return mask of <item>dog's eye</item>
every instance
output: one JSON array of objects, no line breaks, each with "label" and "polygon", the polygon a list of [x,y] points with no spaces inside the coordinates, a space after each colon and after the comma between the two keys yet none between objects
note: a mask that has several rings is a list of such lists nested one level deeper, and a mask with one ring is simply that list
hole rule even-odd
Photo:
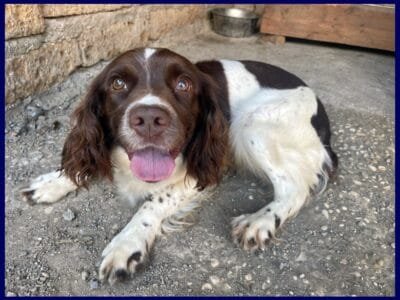
[{"label": "dog's eye", "polygon": [[124,80],[120,78],[116,78],[116,80],[115,78],[112,84],[112,88],[115,90],[120,90],[124,88],[126,88],[126,84]]},{"label": "dog's eye", "polygon": [[186,79],[183,78],[179,79],[176,85],[176,90],[183,91],[189,91],[191,87],[191,84],[189,80],[187,79]]}]

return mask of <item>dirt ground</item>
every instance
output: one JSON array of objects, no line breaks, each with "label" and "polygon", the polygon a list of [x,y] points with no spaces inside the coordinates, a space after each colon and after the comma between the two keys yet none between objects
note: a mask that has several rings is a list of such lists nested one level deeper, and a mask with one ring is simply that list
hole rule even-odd
[{"label": "dirt ground", "polygon": [[394,59],[393,55],[359,49],[293,41],[280,45],[271,44],[259,37],[232,40],[209,33],[185,42],[156,45],[168,47],[194,61],[215,58],[258,60],[278,65],[298,75],[313,88],[326,106],[333,128],[333,147],[338,153],[340,166],[337,180],[329,184],[325,193],[305,206],[298,216],[285,224],[279,236],[281,241],[270,246],[266,251],[254,254],[246,253],[231,242],[229,224],[231,217],[256,210],[269,201],[272,195],[271,186],[247,174],[231,174],[196,213],[197,223],[185,231],[158,238],[147,267],[127,282],[110,286],[97,281],[97,271],[102,250],[115,234],[128,222],[134,211],[115,197],[112,186],[98,183],[89,189],[69,194],[66,199],[51,206],[30,206],[20,200],[18,189],[28,183],[30,179],[59,167],[61,148],[69,128],[69,116],[90,81],[108,62],[102,62],[93,67],[73,73],[68,80],[39,96],[26,99],[17,105],[6,108],[6,294],[11,295],[319,295],[394,295]]}]

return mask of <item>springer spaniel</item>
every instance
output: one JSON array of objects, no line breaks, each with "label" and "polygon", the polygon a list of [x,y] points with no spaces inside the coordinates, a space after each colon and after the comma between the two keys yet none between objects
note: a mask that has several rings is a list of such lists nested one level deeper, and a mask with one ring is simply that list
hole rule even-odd
[{"label": "springer spaniel", "polygon": [[179,224],[209,189],[217,184],[230,160],[263,178],[268,177],[274,186],[274,200],[258,211],[236,217],[232,222],[232,234],[234,241],[246,250],[264,249],[279,227],[290,217],[295,216],[308,198],[324,189],[329,178],[337,168],[338,160],[330,145],[330,131],[329,120],[322,104],[310,88],[298,77],[272,65],[253,61],[211,60],[193,64],[183,57],[166,49],[141,48],[126,52],[110,63],[93,81],[85,97],[74,113],[72,128],[65,142],[60,170],[40,176],[22,191],[24,199],[32,204],[53,203],[80,187],[87,187],[94,178],[106,178],[112,180],[121,196],[135,204],[141,199],[145,200],[126,227],[114,237],[104,250],[99,276],[111,284],[132,274],[145,259],[158,234],[171,228],[170,224]]}]

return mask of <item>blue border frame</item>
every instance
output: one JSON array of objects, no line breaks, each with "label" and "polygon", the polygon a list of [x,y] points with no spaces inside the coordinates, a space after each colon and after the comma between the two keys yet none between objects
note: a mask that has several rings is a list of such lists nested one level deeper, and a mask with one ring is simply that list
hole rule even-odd
[{"label": "blue border frame", "polygon": [[[294,3],[288,0],[272,1],[231,1],[215,0],[208,2],[199,0],[185,1],[170,0],[158,1],[151,0],[147,1],[119,1],[114,3],[98,1],[78,1],[75,0],[67,2],[45,1],[6,1],[3,5],[1,12],[3,35],[1,51],[4,59],[2,64],[3,68],[3,72],[1,76],[1,83],[2,91],[1,104],[3,108],[1,115],[1,131],[5,135],[5,44],[5,5],[8,4],[136,4],[228,4],[327,4],[331,3],[338,4],[396,4],[397,1],[341,1],[339,0],[331,2],[321,1],[297,1]],[[6,297],[5,284],[5,136],[3,136],[0,146],[0,157],[2,157],[0,168],[4,170],[3,180],[0,181],[4,200],[1,204],[4,217],[3,222],[1,222],[1,229],[4,234],[3,239],[1,239],[2,247],[2,262],[3,272],[1,272],[1,285],[4,297]],[[400,157],[397,151],[397,144],[398,140],[395,135],[395,199],[397,199],[396,194],[399,171],[397,167],[397,163]],[[395,255],[395,295],[397,295],[397,278],[399,267],[399,263],[397,257],[397,248],[396,246]],[[399,132],[399,125],[396,119],[400,112],[400,106],[395,102],[395,132]],[[400,49],[400,40],[397,33],[398,22],[396,18],[395,27],[396,28],[395,41],[396,49]],[[199,296],[173,297],[169,296],[166,298],[200,298],[204,299],[215,298],[210,296]],[[395,51],[395,78],[399,78],[399,71],[397,67],[398,59],[398,55]],[[108,298],[107,296],[92,296],[88,297],[82,296],[72,298],[81,298],[94,299],[99,297]],[[251,296],[245,296],[240,298],[252,299],[267,298],[262,296],[257,297]],[[137,298],[142,298],[151,299],[160,297],[149,296],[145,297],[141,296],[131,296]],[[395,222],[395,233],[399,232],[399,222]],[[400,7],[396,5],[395,14],[400,16]],[[30,297],[17,297],[31,299],[40,298],[44,296],[32,296]],[[329,299],[340,299],[349,297],[325,297]],[[397,220],[398,213],[397,204],[395,207],[395,215]],[[376,297],[356,297],[359,299],[368,299]],[[397,247],[397,234],[395,234],[395,243]],[[394,298],[396,297],[382,296],[381,298]],[[397,94],[395,90],[395,99],[397,100]],[[218,296],[222,298],[232,298],[226,297]],[[126,297],[117,297],[121,299]],[[282,298],[290,298],[288,297],[279,297]],[[309,298],[307,297],[299,297],[302,298]]]}]

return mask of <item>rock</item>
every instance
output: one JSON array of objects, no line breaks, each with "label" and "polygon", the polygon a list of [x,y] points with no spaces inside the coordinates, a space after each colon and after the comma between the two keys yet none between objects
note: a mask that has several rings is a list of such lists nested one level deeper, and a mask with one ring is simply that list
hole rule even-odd
[{"label": "rock", "polygon": [[203,9],[199,6],[180,6],[179,10],[176,6],[170,6],[167,8],[163,7],[160,9],[155,9],[151,10],[149,15],[148,34],[149,34],[148,38],[151,40],[156,40],[163,36],[169,31],[175,27],[180,27],[186,24],[191,24],[197,18],[203,14]]},{"label": "rock", "polygon": [[219,261],[218,260],[213,258],[212,260],[211,258],[211,266],[214,268],[218,266],[219,265]]},{"label": "rock", "polygon": [[323,231],[326,231],[328,228],[329,227],[325,225],[321,227],[322,232]]},{"label": "rock", "polygon": [[93,278],[89,281],[89,286],[91,290],[93,290],[99,288],[99,283],[97,279]]},{"label": "rock", "polygon": [[263,283],[261,288],[263,289],[261,290],[266,290],[268,286],[268,284],[264,282],[265,283]]},{"label": "rock", "polygon": [[204,290],[212,290],[213,289],[211,284],[210,283],[206,283],[202,285],[201,289]]},{"label": "rock", "polygon": [[300,252],[300,253],[296,259],[294,260],[297,262],[301,262],[306,261],[306,256],[304,252]]},{"label": "rock", "polygon": [[6,40],[13,38],[26,36],[38,34],[44,32],[45,28],[44,18],[42,17],[39,5],[12,5],[8,4],[10,5],[6,5],[5,18],[6,22],[5,23],[5,31]]},{"label": "rock", "polygon": [[349,193],[349,197],[350,196],[355,199],[359,198],[360,195],[358,195],[360,194],[354,191],[350,191]]},{"label": "rock", "polygon": [[209,278],[212,284],[216,286],[217,285],[219,285],[220,281],[220,280],[217,276],[213,275],[211,276],[209,277],[211,278]]},{"label": "rock", "polygon": [[6,101],[8,104],[25,97],[48,89],[53,85],[62,81],[75,69],[81,64],[80,52],[77,44],[69,41],[62,41],[58,43],[47,43],[39,48],[21,56],[11,58],[6,60]]},{"label": "rock", "polygon": [[63,216],[64,220],[69,221],[70,221],[74,220],[76,216],[75,217],[75,213],[72,210],[68,208],[63,214]]},{"label": "rock", "polygon": [[7,291],[7,295],[6,293],[7,297],[12,297],[17,296],[17,294],[13,292],[9,291]]},{"label": "rock", "polygon": [[114,11],[123,8],[131,6],[132,5],[111,5],[107,4],[103,5],[48,5],[44,4],[41,5],[42,9],[42,15],[45,17],[50,17],[67,16],[76,15],[87,14],[105,11]]},{"label": "rock", "polygon": [[81,277],[83,281],[86,281],[88,278],[89,277],[89,273],[86,271],[84,271],[81,273]]},{"label": "rock", "polygon": [[32,105],[29,105],[25,107],[25,111],[29,119],[34,120],[35,120],[40,116],[44,114],[44,110],[40,107]]},{"label": "rock", "polygon": [[246,274],[245,277],[246,282],[247,281],[251,281],[252,279],[252,275],[250,274]]}]

